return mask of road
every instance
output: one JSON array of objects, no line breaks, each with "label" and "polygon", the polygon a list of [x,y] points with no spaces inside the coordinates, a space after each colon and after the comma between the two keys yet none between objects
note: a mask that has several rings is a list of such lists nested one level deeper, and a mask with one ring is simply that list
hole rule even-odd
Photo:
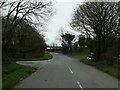
[{"label": "road", "polygon": [[82,63],[78,60],[61,54],[56,53],[52,53],[53,57],[53,59],[48,61],[36,61],[30,62],[18,62],[16,63],[20,63],[24,65],[28,65],[39,68],[38,69],[38,70],[27,78],[20,82],[15,88],[81,88],[81,90],[83,90],[85,88],[118,88],[118,80],[115,78],[99,70],[89,66]]}]

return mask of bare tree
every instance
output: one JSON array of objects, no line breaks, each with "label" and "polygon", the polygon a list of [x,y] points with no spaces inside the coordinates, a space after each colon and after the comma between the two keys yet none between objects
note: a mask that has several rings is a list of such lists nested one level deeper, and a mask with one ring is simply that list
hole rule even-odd
[{"label": "bare tree", "polygon": [[96,51],[97,60],[100,60],[101,54],[102,52],[106,52],[107,48],[107,41],[108,37],[116,37],[117,33],[118,35],[119,29],[116,28],[119,26],[118,21],[118,16],[119,18],[118,12],[118,8],[117,4],[119,3],[115,2],[86,2],[84,3],[83,4],[78,6],[76,10],[74,12],[73,18],[71,23],[70,24],[75,30],[79,30],[80,32],[85,33],[88,37],[92,37],[96,40],[96,44],[97,52]]},{"label": "bare tree", "polygon": [[[11,16],[12,16],[13,20],[12,18],[11,24],[14,25],[15,28],[22,20],[26,20],[29,23],[36,25],[40,25],[44,23],[44,21],[49,20],[50,17],[53,13],[53,7],[52,9],[53,2],[49,1],[49,2],[43,0],[37,1],[39,0],[20,0],[14,1],[12,2],[8,0],[9,1],[4,1],[0,3],[2,5],[0,5],[2,10],[3,16],[3,17],[7,19],[7,23],[9,21]],[[16,24],[15,22],[18,18],[19,20]]]},{"label": "bare tree", "polygon": [[39,26],[37,25],[41,26],[47,21],[48,21],[53,14],[54,11],[52,5],[53,7],[53,3],[52,1],[38,0],[11,0],[13,1],[7,0],[4,0],[0,1],[0,12],[2,16],[3,22],[4,23],[2,27],[3,29],[2,28],[3,40],[3,50],[5,53],[9,51],[6,51],[12,48],[14,43],[13,40],[14,37],[17,30],[16,28],[20,26],[18,25],[23,21],[24,21],[29,24],[33,26]]}]

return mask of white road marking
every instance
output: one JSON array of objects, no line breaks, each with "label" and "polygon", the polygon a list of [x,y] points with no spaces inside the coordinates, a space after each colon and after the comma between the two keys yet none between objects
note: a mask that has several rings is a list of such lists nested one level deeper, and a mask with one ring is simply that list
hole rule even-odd
[{"label": "white road marking", "polygon": [[[83,88],[78,80],[77,83],[80,89],[83,90]],[[72,74],[73,74],[73,72],[70,67],[66,64]]]},{"label": "white road marking", "polygon": [[83,90],[83,88],[78,80],[77,83],[81,89],[82,90]]},{"label": "white road marking", "polygon": [[67,64],[67,66],[72,74],[73,74],[73,72],[69,66]]}]

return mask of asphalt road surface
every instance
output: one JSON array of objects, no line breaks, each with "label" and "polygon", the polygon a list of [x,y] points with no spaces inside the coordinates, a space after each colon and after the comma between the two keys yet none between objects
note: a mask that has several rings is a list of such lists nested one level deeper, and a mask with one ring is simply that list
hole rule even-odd
[{"label": "asphalt road surface", "polygon": [[99,70],[89,66],[82,63],[78,60],[61,54],[56,53],[52,53],[53,57],[53,59],[48,61],[26,61],[20,62],[18,61],[17,63],[25,65],[32,66],[38,68],[38,70],[27,78],[20,82],[15,88],[81,88],[81,90],[83,90],[85,88],[118,88],[118,80],[115,78]]}]

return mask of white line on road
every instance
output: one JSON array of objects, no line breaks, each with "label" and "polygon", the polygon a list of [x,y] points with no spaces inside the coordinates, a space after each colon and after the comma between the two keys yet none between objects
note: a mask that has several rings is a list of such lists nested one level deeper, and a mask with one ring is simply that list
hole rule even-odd
[{"label": "white line on road", "polygon": [[81,89],[82,90],[83,90],[83,88],[78,80],[77,83]]},{"label": "white line on road", "polygon": [[73,72],[69,66],[67,64],[67,66],[72,74],[73,74]]}]

